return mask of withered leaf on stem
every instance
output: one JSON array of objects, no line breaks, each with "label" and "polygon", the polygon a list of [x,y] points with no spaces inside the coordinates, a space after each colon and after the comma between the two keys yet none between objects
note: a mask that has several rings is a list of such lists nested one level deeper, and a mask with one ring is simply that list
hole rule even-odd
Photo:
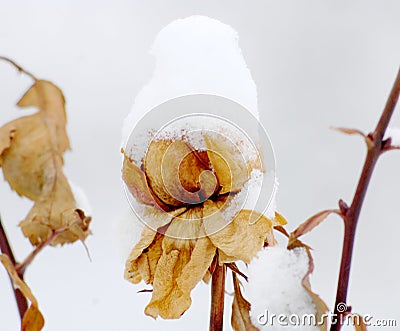
[{"label": "withered leaf on stem", "polygon": [[358,135],[362,137],[365,141],[368,147],[372,147],[373,143],[370,137],[361,131],[357,129],[349,128],[338,127],[336,128],[332,128],[335,130],[348,135]]},{"label": "withered leaf on stem", "polygon": [[0,261],[6,269],[12,281],[15,288],[19,288],[21,292],[31,303],[22,320],[22,331],[39,331],[43,329],[44,323],[44,319],[38,307],[38,303],[35,297],[28,286],[19,276],[13,264],[7,255],[1,253],[0,257]]},{"label": "withered leaf on stem", "polygon": [[303,287],[307,292],[310,296],[315,306],[316,311],[315,318],[318,323],[318,326],[321,331],[327,331],[327,317],[325,314],[328,308],[324,301],[315,293],[311,290],[311,286],[309,278],[314,269],[314,265],[312,256],[310,251],[310,247],[304,244],[298,239],[293,240],[289,239],[289,243],[287,249],[291,250],[297,248],[305,249],[308,257],[309,265],[308,270],[303,278],[301,283]]},{"label": "withered leaf on stem", "polygon": [[[36,80],[18,103],[19,107],[37,107],[39,112],[11,121],[0,128],[0,165],[3,170],[4,177],[8,182],[11,188],[19,194],[33,200],[34,204],[27,216],[20,224],[23,233],[30,240],[33,245],[37,245],[44,241],[56,230],[74,224],[75,226],[51,244],[63,244],[85,239],[89,232],[90,217],[85,217],[83,211],[78,210],[70,185],[62,170],[63,164],[63,154],[70,146],[66,130],[66,122],[65,101],[61,90],[51,82],[42,80]],[[77,216],[81,218],[80,226],[76,226]]]},{"label": "withered leaf on stem", "polygon": [[356,331],[367,331],[367,327],[363,317],[361,315],[354,313],[346,313],[346,317],[351,319],[355,328]]},{"label": "withered leaf on stem", "polygon": [[252,324],[250,317],[250,313],[251,305],[243,296],[241,292],[240,286],[240,282],[234,272],[232,274],[234,286],[234,297],[232,307],[232,311],[231,322],[232,326],[235,331],[258,331],[259,329]]},{"label": "withered leaf on stem", "polygon": [[334,213],[340,216],[341,216],[341,214],[340,210],[324,210],[312,216],[305,221],[301,224],[292,232],[291,236],[297,239],[298,238],[303,235],[311,231],[312,230],[322,222],[330,215]]}]

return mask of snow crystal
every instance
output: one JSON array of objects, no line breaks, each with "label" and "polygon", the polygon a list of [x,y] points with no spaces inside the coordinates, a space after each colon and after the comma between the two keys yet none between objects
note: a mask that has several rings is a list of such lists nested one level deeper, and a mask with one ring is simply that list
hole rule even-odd
[{"label": "snow crystal", "polygon": [[262,330],[310,330],[317,331],[319,327],[304,325],[293,325],[283,326],[278,323],[276,317],[273,321],[273,325],[271,325],[271,319],[273,315],[277,316],[283,314],[289,318],[293,313],[301,318],[307,314],[315,314],[315,306],[311,298],[302,285],[301,282],[308,269],[308,257],[306,252],[303,248],[298,248],[289,251],[285,247],[273,246],[262,250],[254,260],[249,264],[248,273],[249,280],[245,287],[245,294],[252,306],[251,311],[251,315],[253,323]]},{"label": "snow crystal", "polygon": [[[273,172],[264,173],[257,169],[253,169],[248,180],[241,191],[237,193],[227,207],[223,210],[222,214],[225,220],[232,220],[233,216],[241,209],[255,210],[256,211],[264,214],[269,218],[274,218],[276,208],[274,183],[276,186],[276,180]],[[271,197],[269,201],[265,197]],[[269,202],[269,206],[265,204]],[[266,193],[267,189],[269,193]]]},{"label": "snow crystal", "polygon": [[138,122],[148,111],[166,101],[176,97],[193,94],[209,94],[222,96],[230,99],[242,105],[258,118],[257,99],[257,93],[255,84],[247,67],[238,43],[238,36],[235,30],[229,26],[209,17],[201,16],[192,16],[187,18],[175,20],[162,29],[156,38],[150,53],[155,57],[155,67],[152,79],[137,95],[133,108],[124,122],[122,137],[122,145],[125,146],[131,131]]},{"label": "snow crystal", "polygon": [[385,139],[387,139],[390,137],[392,140],[392,145],[395,146],[400,146],[400,128],[394,127],[390,128],[389,128],[386,130]]}]

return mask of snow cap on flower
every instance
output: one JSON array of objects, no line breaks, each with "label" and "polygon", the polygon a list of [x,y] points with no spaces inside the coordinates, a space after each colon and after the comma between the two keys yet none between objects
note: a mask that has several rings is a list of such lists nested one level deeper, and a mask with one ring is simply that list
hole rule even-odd
[{"label": "snow cap on flower", "polygon": [[192,16],[186,18],[173,21],[160,31],[151,49],[151,53],[155,59],[155,67],[152,78],[148,84],[143,87],[136,97],[132,110],[124,122],[122,143],[124,147],[132,130],[132,129],[145,113],[161,103],[176,97],[192,94],[209,94],[223,96],[242,105],[258,118],[257,93],[256,86],[248,69],[239,46],[237,32],[228,25],[224,24],[217,20],[204,16]]},{"label": "snow cap on flower", "polygon": [[[233,263],[240,260],[248,264],[262,247],[275,244],[273,228],[286,224],[282,217],[275,217],[274,197],[276,184],[273,153],[268,137],[258,121],[256,88],[241,53],[236,32],[228,26],[210,18],[199,16],[173,21],[159,33],[151,51],[157,60],[153,78],[138,94],[132,111],[125,121],[123,135],[123,159],[122,177],[126,185],[127,196],[134,211],[145,224],[139,240],[133,247],[126,263],[125,278],[135,284],[142,281],[153,286],[151,299],[145,310],[146,314],[155,318],[159,316],[168,319],[179,318],[191,305],[191,290],[202,280],[208,282],[216,264]],[[261,195],[270,208],[261,208],[258,203]]]}]

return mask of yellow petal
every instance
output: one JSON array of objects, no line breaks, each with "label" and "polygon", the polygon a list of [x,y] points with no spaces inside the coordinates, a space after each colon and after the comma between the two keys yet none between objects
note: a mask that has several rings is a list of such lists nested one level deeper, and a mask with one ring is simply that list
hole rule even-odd
[{"label": "yellow petal", "polygon": [[[148,284],[152,284],[154,280],[155,271],[159,260],[162,255],[162,241],[164,236],[158,233],[157,233],[152,243],[136,260],[137,270],[140,276],[139,282],[142,278],[144,282]],[[138,281],[131,281],[134,283],[138,283]],[[131,279],[134,280],[134,278]]]},{"label": "yellow petal", "polygon": [[[272,222],[262,214],[248,210],[240,210],[235,216],[232,221],[220,230],[216,232],[216,229],[228,221],[223,219],[222,214],[216,206],[211,202],[207,201],[204,205],[203,218],[205,229],[208,236],[216,247],[221,251],[220,258],[220,263],[232,262],[237,260],[241,260],[248,264],[252,259],[263,246],[266,238],[273,239],[272,228]],[[215,224],[219,225],[216,228]]]},{"label": "yellow petal", "polygon": [[[208,170],[203,162],[196,155],[192,148],[185,142],[178,140],[174,141],[170,140],[160,140],[156,141],[152,141],[147,151],[144,161],[144,168],[150,185],[155,195],[168,205],[175,206],[180,206],[184,204],[189,204],[198,203],[204,200],[201,189],[201,173]],[[207,178],[203,176],[202,181],[208,181],[211,179],[208,174]],[[216,186],[216,179],[214,178],[210,186],[213,184]],[[209,187],[206,192],[210,191]]]},{"label": "yellow petal", "polygon": [[175,319],[181,316],[185,308],[187,309],[190,305],[190,301],[185,303],[184,307],[178,307],[175,300],[181,296],[182,294],[178,286],[176,286],[176,279],[180,274],[182,269],[178,267],[186,263],[185,255],[181,255],[179,250],[173,250],[167,254],[163,254],[158,262],[154,279],[152,297],[150,302],[145,309],[145,314],[154,318],[160,316],[166,319]]},{"label": "yellow petal", "polygon": [[242,189],[243,185],[249,178],[250,169],[249,169],[238,147],[228,140],[223,138],[219,135],[215,138],[205,134],[204,139],[206,144],[208,156],[213,168],[214,169],[219,183],[221,187],[220,194],[224,194],[230,192],[236,192]]},{"label": "yellow petal", "polygon": [[[166,235],[181,233],[192,237],[196,234],[202,238],[196,239],[177,239],[169,237],[165,237],[163,241],[163,254],[158,262],[154,278],[152,299],[145,310],[146,314],[155,318],[158,316],[168,319],[173,319],[178,318],[190,307],[191,303],[190,293],[195,286],[205,275],[215,255],[215,247],[208,238],[204,236],[205,232],[201,222],[201,208],[193,208],[179,218],[174,219],[167,231]],[[187,231],[181,229],[185,226],[185,222],[189,223]],[[186,215],[186,220],[182,216]]]},{"label": "yellow petal", "polygon": [[124,154],[124,159],[122,171],[122,177],[132,195],[136,198],[138,202],[143,203],[149,205],[155,205],[155,201],[147,184],[145,173],[137,166]]},{"label": "yellow petal", "polygon": [[204,237],[197,240],[196,244],[189,261],[183,269],[181,276],[177,280],[177,284],[180,288],[184,294],[190,297],[190,293],[200,280],[205,277],[209,267],[211,264],[215,255],[216,249],[208,237]]},{"label": "yellow petal", "polygon": [[[160,253],[161,247],[157,244],[161,244],[162,239],[161,237],[156,240],[157,230],[158,229],[170,223],[174,216],[178,215],[184,212],[184,207],[170,212],[166,212],[153,208],[147,208],[144,216],[147,223],[145,227],[143,228],[140,240],[133,248],[127,260],[125,268],[125,279],[133,283],[139,283],[143,277],[146,282],[150,282],[153,272],[151,271],[154,267],[154,260],[158,260]],[[151,255],[142,258],[148,264],[150,269],[146,269],[143,264],[145,262],[141,260],[140,269],[139,271],[138,259],[146,248],[149,248],[149,254]],[[151,250],[149,245],[152,245]],[[153,266],[150,268],[150,264]]]}]

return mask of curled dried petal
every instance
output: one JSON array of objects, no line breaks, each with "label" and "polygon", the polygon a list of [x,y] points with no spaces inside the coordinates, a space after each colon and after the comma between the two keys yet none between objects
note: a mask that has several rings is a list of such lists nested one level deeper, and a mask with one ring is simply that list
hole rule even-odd
[{"label": "curled dried petal", "polygon": [[215,138],[209,135],[205,135],[204,139],[206,143],[208,157],[216,174],[219,183],[221,187],[220,194],[224,194],[230,192],[235,192],[240,191],[243,187],[244,183],[248,180],[250,171],[238,147],[226,139],[224,139],[219,136]]},{"label": "curled dried petal", "polygon": [[204,278],[213,259],[215,254],[215,247],[212,243],[209,238],[205,237],[205,231],[201,222],[201,208],[198,207],[188,211],[177,218],[173,220],[165,235],[171,235],[182,234],[189,237],[196,235],[200,237],[198,240],[190,239],[181,239],[165,237],[163,241],[163,254],[158,262],[154,278],[152,298],[145,311],[146,314],[155,318],[158,316],[165,318],[179,318],[191,305],[190,293],[199,281]]},{"label": "curled dried petal", "polygon": [[[202,188],[201,177],[201,173],[208,170],[205,165],[196,155],[196,154],[188,144],[180,140],[158,140],[152,141],[148,149],[144,161],[145,172],[149,183],[154,193],[166,204],[172,206],[180,206],[184,204],[188,204],[199,203],[204,200],[201,189]],[[202,180],[207,182],[213,180],[207,186],[206,192],[215,191],[215,188],[210,190],[209,186],[216,186],[216,180],[209,176],[205,177],[203,175]]]},{"label": "curled dried petal", "polygon": [[31,303],[28,309],[23,316],[21,330],[24,331],[39,331],[43,329],[44,323],[44,319],[39,309],[37,300],[31,291],[29,287],[19,276],[13,264],[8,256],[4,254],[0,254],[0,261],[6,269],[13,283],[14,287],[19,289],[26,299],[28,299]]},{"label": "curled dried petal", "polygon": [[124,159],[122,171],[122,178],[126,184],[131,194],[136,198],[138,202],[148,205],[155,205],[155,200],[148,186],[145,173],[137,166],[130,160],[128,156],[124,154]]},{"label": "curled dried petal", "polygon": [[207,201],[204,208],[204,217],[203,217],[205,229],[208,236],[216,247],[223,253],[220,257],[221,262],[232,262],[237,260],[241,260],[247,263],[252,259],[263,246],[266,239],[273,241],[268,244],[272,245],[275,243],[272,231],[273,230],[272,221],[261,214],[250,210],[240,210],[235,216],[232,221],[218,231],[216,231],[218,227],[226,223],[219,209],[213,204]]},{"label": "curled dried petal", "polygon": [[[184,207],[168,213],[154,208],[149,208],[145,214],[146,218],[148,222],[142,231],[141,237],[138,243],[133,248],[127,260],[125,268],[125,279],[133,283],[139,283],[143,279],[148,283],[150,283],[153,277],[155,266],[161,254],[161,244],[164,237],[160,234],[157,238],[158,231],[156,230],[170,223],[175,216],[185,212]],[[148,250],[145,257],[141,258],[142,261],[138,261],[139,258],[147,248]],[[143,267],[143,260],[145,260],[149,268]]]}]

